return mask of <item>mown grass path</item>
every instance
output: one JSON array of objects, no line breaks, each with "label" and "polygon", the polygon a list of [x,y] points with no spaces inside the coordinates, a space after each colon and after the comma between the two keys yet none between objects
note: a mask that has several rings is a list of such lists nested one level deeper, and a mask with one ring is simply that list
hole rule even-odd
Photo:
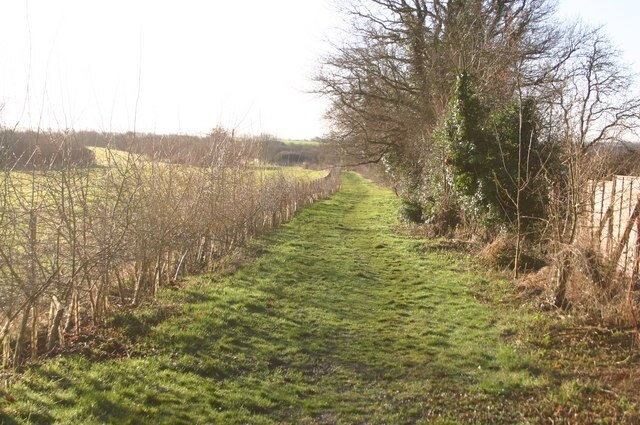
[{"label": "mown grass path", "polygon": [[345,174],[343,190],[331,199],[307,208],[284,227],[250,247],[258,256],[229,276],[216,278],[198,277],[184,290],[165,294],[165,303],[181,306],[181,313],[153,325],[146,324],[155,311],[142,312],[121,322],[123,331],[136,341],[146,354],[135,358],[91,362],[83,358],[68,357],[45,362],[27,372],[19,384],[10,389],[17,402],[4,406],[4,421],[44,423],[249,423],[331,424],[336,423],[511,423],[538,419],[533,411],[520,408],[518,402],[543,391],[548,382],[544,371],[500,336],[506,319],[491,306],[476,300],[476,289],[487,283],[478,273],[473,273],[461,255],[425,249],[425,243],[394,231],[396,202],[392,194],[351,174]]}]

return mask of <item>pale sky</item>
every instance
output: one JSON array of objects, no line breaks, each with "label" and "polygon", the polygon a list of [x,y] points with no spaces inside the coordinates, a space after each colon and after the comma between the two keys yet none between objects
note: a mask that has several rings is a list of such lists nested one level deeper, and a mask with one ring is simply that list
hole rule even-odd
[{"label": "pale sky", "polygon": [[[270,133],[285,138],[310,138],[322,135],[327,129],[322,117],[327,103],[308,92],[321,54],[328,49],[326,41],[342,23],[332,0],[246,0],[238,1],[204,0],[0,0],[0,124],[12,127],[120,131],[136,130],[146,132],[202,134],[219,124],[243,133]],[[586,23],[604,24],[614,43],[626,52],[625,60],[635,63],[635,70],[640,71],[640,47],[637,41],[637,19],[640,15],[640,3],[632,0],[560,0],[561,17],[582,17]]]},{"label": "pale sky", "polygon": [[604,30],[617,49],[621,50],[623,54],[622,58],[635,74],[640,74],[640,1],[636,0],[559,0],[558,15],[572,20],[579,19],[586,24],[593,26],[602,26]]},{"label": "pale sky", "polygon": [[325,130],[321,118],[326,104],[307,92],[312,88],[310,79],[317,67],[318,53],[325,48],[325,36],[337,23],[330,0],[245,0],[241,1],[199,0],[108,0],[0,0],[0,105],[5,104],[0,119],[4,125],[26,127],[93,129],[108,131],[132,130],[135,118],[138,131],[157,132],[205,133],[218,124],[247,133],[269,132],[288,138],[309,138],[322,135]]}]

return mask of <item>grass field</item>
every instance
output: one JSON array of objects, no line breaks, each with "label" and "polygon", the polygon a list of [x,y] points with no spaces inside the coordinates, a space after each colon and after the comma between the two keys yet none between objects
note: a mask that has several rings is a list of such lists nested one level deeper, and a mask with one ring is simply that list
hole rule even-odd
[{"label": "grass field", "polygon": [[638,418],[638,406],[577,373],[566,373],[543,349],[545,342],[531,343],[550,326],[549,319],[528,309],[517,309],[506,300],[512,295],[510,285],[480,272],[464,254],[442,248],[442,244],[415,239],[397,231],[395,217],[397,201],[389,191],[377,187],[353,174],[344,174],[343,191],[302,211],[296,218],[249,248],[245,259],[235,272],[191,278],[182,291],[165,291],[157,305],[113,320],[125,346],[108,339],[92,358],[70,356],[53,359],[31,367],[9,391],[14,403],[1,403],[3,423],[147,423],[296,424],[533,423],[567,419],[575,423],[632,421]]},{"label": "grass field", "polygon": [[264,169],[264,173],[268,176],[277,175],[282,172],[285,177],[303,181],[308,181],[326,177],[328,174],[328,170],[319,170],[307,169],[302,167],[292,166],[281,166],[269,165]]},{"label": "grass field", "polygon": [[279,140],[283,143],[293,145],[301,145],[318,146],[319,142],[312,140],[304,140],[286,139],[282,139],[284,140]]},{"label": "grass field", "polygon": [[[265,164],[263,171],[267,176],[276,175],[281,171],[286,177],[305,181],[312,180],[324,177],[328,174],[328,170],[315,170],[294,166],[281,166],[269,164]],[[128,156],[127,152],[113,149],[107,150],[103,148],[96,148],[94,147],[90,149],[95,153],[96,159],[96,164],[101,167],[104,167],[114,163],[125,164]],[[132,158],[137,158],[140,156],[134,153]],[[302,143],[308,143],[303,140]],[[317,143],[315,142],[307,142],[310,143]]]},{"label": "grass field", "polygon": [[[44,196],[57,196],[56,187],[59,183],[59,172],[55,170],[46,170],[42,171],[10,171],[11,180],[9,191],[10,197],[18,194],[25,199],[30,199],[33,191],[36,195],[36,202]],[[133,154],[130,158],[127,152],[115,149],[91,148],[96,156],[96,167],[86,169],[73,169],[69,171],[69,175],[80,176],[86,174],[90,181],[97,182],[103,178],[108,167],[116,167],[119,171],[118,175],[125,172],[125,167],[129,158],[140,166],[149,167],[152,163],[143,156]],[[275,176],[281,175],[288,179],[296,181],[310,181],[324,177],[328,174],[328,170],[315,170],[294,166],[280,166],[268,164],[263,169],[257,168],[248,168],[249,172],[269,178]],[[0,184],[4,184],[5,176],[0,174]],[[190,167],[183,165],[173,165],[177,167]]]}]

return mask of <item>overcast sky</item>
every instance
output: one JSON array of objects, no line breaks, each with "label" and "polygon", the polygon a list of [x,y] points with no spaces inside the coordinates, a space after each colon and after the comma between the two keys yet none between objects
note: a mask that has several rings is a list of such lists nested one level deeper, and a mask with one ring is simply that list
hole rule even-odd
[{"label": "overcast sky", "polygon": [[[202,0],[0,0],[0,124],[24,128],[93,129],[104,131],[124,131],[136,129],[145,132],[202,134],[219,124],[245,133],[271,133],[284,138],[310,138],[322,135],[326,130],[322,117],[326,104],[308,91],[321,53],[327,49],[326,41],[342,23],[332,0],[244,0],[240,1]],[[635,70],[640,71],[640,47],[637,41],[637,19],[640,14],[640,3],[633,0],[561,0],[559,13],[566,18],[582,17],[585,22],[604,25],[616,45],[626,52],[625,60],[635,63]]]}]

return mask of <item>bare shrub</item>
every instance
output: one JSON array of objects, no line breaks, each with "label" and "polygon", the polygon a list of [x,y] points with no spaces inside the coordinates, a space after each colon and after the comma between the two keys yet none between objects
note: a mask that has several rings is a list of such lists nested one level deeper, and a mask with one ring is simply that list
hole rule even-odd
[{"label": "bare shrub", "polygon": [[[485,245],[479,254],[480,259],[490,267],[503,270],[513,270],[516,265],[515,263],[517,244],[516,236],[512,234],[502,233],[497,236],[493,241]],[[518,267],[520,272],[526,273],[536,272],[546,265],[544,260],[534,246],[526,240],[521,243],[520,249],[522,250],[519,257]]]},{"label": "bare shrub", "polygon": [[573,265],[569,278],[569,283],[567,289],[567,296],[573,308],[589,316],[599,322],[615,326],[626,326],[637,323],[637,319],[635,311],[638,300],[638,294],[634,291],[629,292],[629,278],[617,273],[607,278],[608,262],[590,248],[573,253]]},{"label": "bare shrub", "polygon": [[127,150],[113,149],[110,144],[95,150],[100,167],[78,166],[67,133],[48,133],[48,143],[58,144],[59,166],[36,167],[17,172],[15,164],[4,166],[0,179],[0,334],[5,370],[19,367],[28,358],[55,351],[66,344],[70,336],[78,337],[86,326],[103,324],[113,311],[130,308],[153,298],[160,288],[172,284],[186,275],[206,270],[252,237],[288,219],[300,208],[339,189],[339,170],[332,170],[327,177],[313,181],[298,181],[272,169],[268,174],[255,161],[260,149],[255,140],[247,138],[236,139],[231,132],[217,131],[208,136],[206,144],[198,140],[197,155],[163,140],[152,155],[147,150],[153,140],[144,145],[144,153],[138,152],[136,135],[131,134]]}]

